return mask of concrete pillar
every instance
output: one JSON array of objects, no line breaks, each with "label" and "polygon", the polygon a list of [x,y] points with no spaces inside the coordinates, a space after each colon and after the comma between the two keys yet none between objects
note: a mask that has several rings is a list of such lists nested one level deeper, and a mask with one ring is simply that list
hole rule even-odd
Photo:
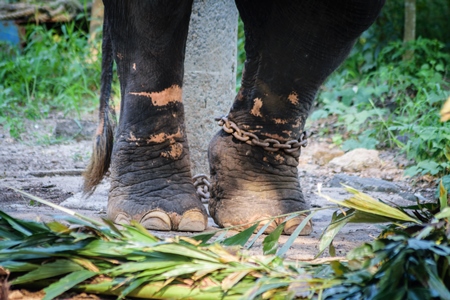
[{"label": "concrete pillar", "polygon": [[220,128],[214,118],[228,113],[235,96],[237,48],[237,24],[238,14],[233,0],[194,0],[187,43],[183,93],[183,101],[185,106],[186,122],[186,127],[190,149],[192,175],[203,173],[209,175],[209,167],[207,157],[207,151],[209,143],[213,136]]}]

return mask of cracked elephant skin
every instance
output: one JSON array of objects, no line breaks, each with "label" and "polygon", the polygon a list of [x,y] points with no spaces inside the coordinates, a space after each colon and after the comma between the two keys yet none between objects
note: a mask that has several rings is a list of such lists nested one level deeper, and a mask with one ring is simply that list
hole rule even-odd
[{"label": "cracked elephant skin", "polygon": [[[207,227],[207,211],[197,197],[192,181],[189,160],[189,149],[185,131],[182,95],[185,50],[192,0],[166,1],[104,0],[105,8],[99,119],[91,161],[84,174],[84,191],[90,194],[109,169],[111,182],[107,210],[108,218],[117,223],[139,222],[147,228],[157,230],[202,231]],[[282,143],[300,139],[306,119],[320,85],[345,59],[360,34],[372,24],[384,4],[384,0],[295,0],[236,0],[236,5],[244,24],[246,60],[241,85],[227,116],[238,128],[262,140],[269,139]],[[208,207],[210,215],[220,227],[242,225],[275,216],[308,209],[299,183],[297,166],[300,151],[289,153],[248,144],[221,130],[210,143],[208,155],[210,166],[212,189]],[[120,120],[116,125],[114,112],[109,103],[114,61],[117,66],[121,92]],[[289,235],[303,221],[305,214],[285,222],[284,233]],[[285,220],[281,217],[267,228],[268,233]],[[313,230],[310,221],[301,234],[308,234]]]}]

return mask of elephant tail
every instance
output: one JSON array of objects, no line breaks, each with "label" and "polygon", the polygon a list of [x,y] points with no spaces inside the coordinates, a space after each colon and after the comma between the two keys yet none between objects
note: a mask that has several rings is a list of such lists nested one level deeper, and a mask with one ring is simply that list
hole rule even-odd
[{"label": "elephant tail", "polygon": [[103,30],[102,53],[102,69],[100,94],[99,117],[99,123],[94,138],[93,150],[90,161],[83,174],[84,179],[83,190],[85,194],[89,195],[93,193],[96,187],[101,181],[108,170],[110,165],[113,145],[114,135],[116,124],[116,116],[114,108],[110,106],[111,87],[113,72],[113,55],[111,39],[109,33],[107,14],[105,13]]}]

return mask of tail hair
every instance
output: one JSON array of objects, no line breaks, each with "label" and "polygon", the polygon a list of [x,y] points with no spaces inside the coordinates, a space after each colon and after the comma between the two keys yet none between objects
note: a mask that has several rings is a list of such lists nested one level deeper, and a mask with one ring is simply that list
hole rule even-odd
[{"label": "tail hair", "polygon": [[110,105],[111,87],[113,67],[113,56],[111,39],[109,33],[109,29],[107,15],[106,11],[105,14],[103,29],[102,58],[102,66],[99,115],[99,124],[94,139],[93,150],[90,161],[83,174],[84,179],[83,190],[85,194],[90,195],[94,192],[96,187],[101,181],[108,170],[110,165],[116,124],[116,117],[115,110]]}]

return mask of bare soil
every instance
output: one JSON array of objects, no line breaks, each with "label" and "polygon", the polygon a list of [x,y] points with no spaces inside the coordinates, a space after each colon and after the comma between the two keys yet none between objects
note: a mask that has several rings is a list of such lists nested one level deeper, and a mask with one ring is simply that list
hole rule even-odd
[{"label": "bare soil", "polygon": [[[91,150],[91,141],[84,139],[71,139],[55,144],[48,143],[54,139],[52,131],[58,121],[56,118],[37,122],[29,122],[27,131],[20,142],[10,138],[8,133],[0,127],[0,192],[1,210],[16,217],[42,221],[49,221],[64,213],[38,203],[25,197],[9,188],[17,188],[57,204],[61,204],[83,214],[97,218],[105,217],[105,210],[109,185],[107,177],[91,197],[86,199],[81,197],[81,172],[88,162]],[[379,155],[383,162],[380,168],[363,170],[349,175],[381,179],[395,183],[402,190],[402,195],[393,193],[366,192],[374,197],[400,205],[413,204],[412,199],[405,199],[405,194],[427,201],[432,201],[434,197],[435,185],[434,179],[425,177],[413,181],[403,176],[403,168],[409,163],[404,156],[394,151],[380,150]],[[300,178],[304,193],[312,208],[326,207],[331,204],[316,194],[319,182],[323,185],[322,192],[336,199],[344,199],[348,194],[340,187],[328,187],[328,183],[336,174],[343,173],[324,164],[313,154],[334,147],[330,138],[317,138],[310,139],[310,145],[303,150],[299,166]],[[333,210],[321,210],[313,217],[314,229],[310,236],[298,238],[287,254],[287,259],[309,261],[330,259],[327,251],[320,259],[315,259],[318,249],[319,238],[330,221]],[[334,243],[337,256],[344,257],[349,250],[376,237],[380,231],[380,227],[376,225],[360,224],[353,224],[345,227],[338,235]],[[33,299],[24,291],[18,291],[10,295],[10,299]],[[101,299],[90,295],[65,295],[64,299]],[[174,232],[152,232],[162,238],[180,234]],[[251,252],[261,254],[261,237]],[[218,229],[210,218],[208,230]],[[288,237],[283,237],[279,242],[284,243]]]}]

